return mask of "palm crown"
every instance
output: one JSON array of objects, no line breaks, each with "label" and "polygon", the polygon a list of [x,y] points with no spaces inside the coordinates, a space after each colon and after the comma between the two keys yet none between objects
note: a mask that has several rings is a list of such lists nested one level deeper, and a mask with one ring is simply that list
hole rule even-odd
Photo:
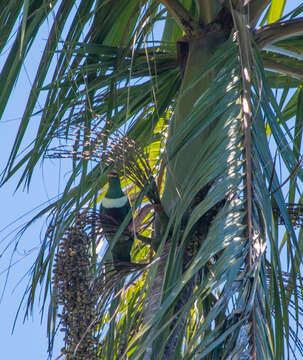
[{"label": "palm crown", "polygon": [[[2,50],[15,28],[18,28],[1,73],[0,109],[2,115],[23,63],[43,23],[53,18],[52,25],[12,150],[2,176],[2,185],[22,171],[19,184],[30,185],[34,170],[42,157],[71,159],[71,174],[60,196],[38,214],[33,220],[51,213],[48,230],[31,273],[27,312],[33,308],[38,283],[45,284],[52,298],[49,308],[48,329],[51,337],[56,332],[58,302],[69,310],[71,298],[84,296],[80,289],[88,289],[81,306],[88,315],[78,338],[70,325],[66,326],[66,357],[88,353],[90,358],[117,359],[121,358],[138,359],[227,359],[234,358],[283,359],[303,352],[299,336],[302,313],[302,230],[295,227],[302,224],[302,104],[302,5],[282,16],[287,1],[142,0],[62,1],[27,1],[2,5]],[[107,252],[100,260],[96,251],[100,233],[96,209],[104,197],[100,212],[115,211],[109,200],[122,199],[128,209],[121,215],[109,249],[115,257],[123,239],[129,207],[123,188],[132,196],[136,238],[128,242],[127,261],[133,244],[133,261],[144,266],[111,276],[106,267]],[[24,154],[18,157],[41,91],[46,92],[37,135]],[[75,292],[69,297],[65,295],[63,269],[72,269],[87,269],[72,281]],[[117,168],[124,177],[110,176],[106,195],[107,172]],[[77,310],[69,312],[74,320],[80,316]],[[53,265],[56,286],[51,287]],[[86,306],[87,297],[91,299],[89,311]],[[65,311],[65,324],[70,324]],[[56,253],[59,260],[53,264]]]}]

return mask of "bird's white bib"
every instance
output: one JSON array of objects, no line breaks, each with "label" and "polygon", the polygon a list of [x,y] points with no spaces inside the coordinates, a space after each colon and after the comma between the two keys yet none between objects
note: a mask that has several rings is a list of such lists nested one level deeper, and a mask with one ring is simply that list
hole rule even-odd
[{"label": "bird's white bib", "polygon": [[123,196],[119,198],[108,198],[104,197],[102,201],[102,206],[105,208],[118,208],[122,207],[127,203],[128,199],[126,196]]}]

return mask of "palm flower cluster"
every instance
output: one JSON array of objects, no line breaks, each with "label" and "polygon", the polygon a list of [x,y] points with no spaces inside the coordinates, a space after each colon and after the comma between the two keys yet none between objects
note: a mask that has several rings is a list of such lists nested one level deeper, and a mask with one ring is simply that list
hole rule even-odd
[{"label": "palm flower cluster", "polygon": [[[148,151],[142,148],[135,141],[118,129],[116,131],[113,127],[105,128],[95,128],[91,130],[86,129],[85,126],[78,126],[75,130],[73,135],[68,140],[71,142],[63,144],[48,149],[45,156],[47,158],[70,158],[74,161],[87,160],[98,162],[102,169],[110,167],[115,169],[116,171],[121,172],[138,187],[146,190],[146,195],[151,203],[156,204],[160,204],[160,198],[157,186],[154,177],[155,172],[150,163]],[[156,160],[154,158],[153,162],[159,160],[159,155]],[[68,138],[64,137],[65,142]]]},{"label": "palm flower cluster", "polygon": [[53,282],[54,282],[54,291],[58,305],[60,306],[61,312],[58,316],[61,320],[61,329],[65,334],[64,340],[65,346],[61,351],[66,354],[66,359],[83,360],[88,358],[92,360],[97,359],[97,347],[98,339],[96,335],[96,311],[97,295],[92,286],[93,278],[91,271],[90,239],[84,230],[85,225],[85,219],[78,217],[73,226],[67,230],[61,240],[55,262]]},{"label": "palm flower cluster", "polygon": [[110,129],[98,128],[88,129],[83,125],[79,125],[70,130],[70,134],[63,136],[60,132],[57,137],[60,141],[60,145],[49,148],[44,156],[46,158],[71,158],[76,161],[83,160],[99,161],[106,157],[108,142],[112,132]]}]

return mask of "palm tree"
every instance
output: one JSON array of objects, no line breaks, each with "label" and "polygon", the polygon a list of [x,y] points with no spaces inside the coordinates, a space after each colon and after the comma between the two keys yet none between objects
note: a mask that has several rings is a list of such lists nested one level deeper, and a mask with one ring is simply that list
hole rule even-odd
[{"label": "palm tree", "polygon": [[[107,0],[51,1],[31,0],[1,4],[2,52],[8,43],[12,43],[1,72],[0,110],[2,115],[21,68],[45,21],[52,24],[15,141],[1,179],[2,186],[13,177],[19,176],[19,183],[30,187],[34,170],[44,158],[66,159],[70,170],[63,193],[31,220],[48,214],[48,227],[37,258],[32,268],[30,285],[27,291],[27,313],[32,311],[39,284],[45,289],[43,308],[48,304],[48,328],[51,344],[55,339],[58,323],[65,334],[65,345],[61,355],[68,359],[273,359],[298,358],[303,355],[302,332],[302,230],[301,183],[303,178],[301,149],[303,96],[302,89],[302,5],[282,16],[291,1],[245,0]],[[103,239],[98,210],[107,185],[107,174],[113,169],[120,174],[122,186],[132,200],[132,212],[117,230],[108,247]],[[117,272],[111,265],[111,250],[123,232],[133,232],[132,263]],[[24,138],[38,101],[43,101],[38,131],[30,146],[21,152]]]}]

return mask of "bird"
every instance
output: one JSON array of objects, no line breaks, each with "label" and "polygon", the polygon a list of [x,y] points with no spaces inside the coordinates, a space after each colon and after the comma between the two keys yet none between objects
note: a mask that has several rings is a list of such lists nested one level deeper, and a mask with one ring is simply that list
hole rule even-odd
[{"label": "bird", "polygon": [[[110,245],[113,241],[116,233],[127,216],[131,209],[130,203],[127,197],[122,190],[121,187],[120,179],[117,172],[111,171],[108,175],[108,189],[100,205],[100,220],[106,239]],[[134,240],[134,236],[126,227],[115,242],[112,248],[113,263],[116,270],[120,270],[126,267],[127,263],[131,263],[131,250]],[[131,216],[129,223],[127,225],[131,224],[132,218]]]}]

